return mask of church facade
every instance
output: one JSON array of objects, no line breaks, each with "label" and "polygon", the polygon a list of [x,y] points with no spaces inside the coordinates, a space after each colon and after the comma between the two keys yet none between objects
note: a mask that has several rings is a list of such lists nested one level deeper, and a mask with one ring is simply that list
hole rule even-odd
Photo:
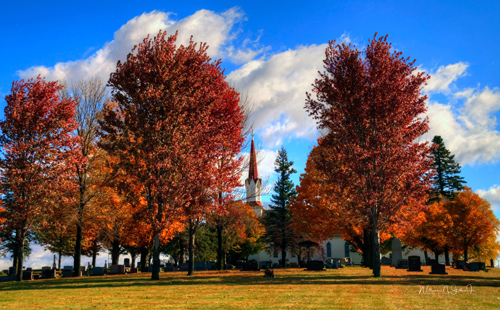
[{"label": "church facade", "polygon": [[[304,248],[298,256],[294,253],[287,252],[287,262],[291,264],[294,263],[299,264],[300,260],[306,260],[308,254],[310,260],[319,260],[326,261],[330,258],[339,259],[346,258],[350,258],[351,262],[359,266],[362,261],[362,255],[354,251],[352,246],[342,238],[338,233],[333,238],[321,241],[318,247],[312,249],[307,255]],[[257,216],[261,217],[265,215],[266,209],[261,201],[262,185],[262,180],[259,178],[254,140],[252,135],[249,163],[249,168],[248,177],[245,181],[246,197],[246,203],[253,209]],[[408,259],[409,256],[420,256],[421,262],[425,263],[425,254],[421,249],[417,249],[405,248],[406,249],[394,253],[394,260],[391,253],[384,255],[386,259],[394,267],[399,259]],[[281,258],[281,251],[269,251],[268,249],[248,257],[248,260],[254,260],[260,262],[271,262],[279,265]],[[445,262],[445,258],[442,254],[438,260],[441,264]],[[394,243],[398,244],[401,249],[400,241],[396,239]]]}]

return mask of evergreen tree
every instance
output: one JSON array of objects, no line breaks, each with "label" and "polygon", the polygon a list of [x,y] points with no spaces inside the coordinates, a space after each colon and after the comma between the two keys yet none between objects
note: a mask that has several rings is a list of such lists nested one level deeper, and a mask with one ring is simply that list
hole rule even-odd
[{"label": "evergreen tree", "polygon": [[283,147],[279,150],[275,163],[275,171],[279,174],[278,179],[274,187],[275,194],[272,195],[270,210],[265,214],[264,220],[266,228],[267,241],[271,244],[274,250],[281,250],[282,255],[282,259],[281,263],[282,267],[286,267],[286,251],[297,249],[298,241],[298,237],[291,227],[292,215],[288,207],[290,200],[296,197],[297,193],[294,185],[290,178],[291,174],[296,173],[296,170],[292,168],[293,162],[288,160],[287,153]]},{"label": "evergreen tree", "polygon": [[432,152],[431,157],[434,161],[433,166],[436,172],[433,182],[434,197],[431,198],[431,202],[440,200],[439,195],[441,195],[441,199],[445,198],[452,201],[456,196],[457,192],[462,190],[465,183],[463,177],[459,176],[461,169],[460,165],[455,161],[454,157],[446,147],[441,136],[435,136],[432,141],[437,146]]}]

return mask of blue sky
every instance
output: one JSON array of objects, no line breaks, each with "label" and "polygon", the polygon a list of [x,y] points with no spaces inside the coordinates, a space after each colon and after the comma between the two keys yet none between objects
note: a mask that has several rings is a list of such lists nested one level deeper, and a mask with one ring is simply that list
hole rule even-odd
[{"label": "blue sky", "polygon": [[[322,68],[325,47],[329,40],[354,43],[362,49],[377,31],[380,35],[388,34],[394,48],[415,59],[418,67],[433,76],[424,92],[429,95],[428,108],[431,130],[425,138],[430,140],[435,135],[441,135],[462,166],[462,173],[469,186],[492,204],[496,215],[500,219],[500,128],[497,123],[500,107],[499,15],[500,1],[352,1],[191,1],[187,4],[167,1],[86,1],[84,5],[69,1],[44,2],[26,1],[2,3],[0,7],[0,41],[3,47],[0,53],[0,108],[2,112],[13,80],[41,75],[51,79],[77,80],[95,75],[107,80],[118,59],[122,59],[147,33],[156,34],[161,27],[169,33],[179,30],[181,44],[194,34],[194,40],[208,42],[212,58],[221,58],[229,81],[249,97],[254,107],[255,140],[265,158],[259,168],[262,176],[272,178],[273,163],[276,150],[284,145],[300,174],[303,170],[309,151],[315,143],[317,135],[314,123],[303,110],[306,93]],[[31,262],[41,262],[47,259],[47,253],[36,253]],[[294,179],[298,184],[298,173]]]}]

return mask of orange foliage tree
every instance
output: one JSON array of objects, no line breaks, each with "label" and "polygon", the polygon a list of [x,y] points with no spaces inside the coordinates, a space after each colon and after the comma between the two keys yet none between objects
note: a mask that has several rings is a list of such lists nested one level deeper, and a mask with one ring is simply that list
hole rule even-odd
[{"label": "orange foliage tree", "polygon": [[465,262],[469,259],[468,254],[470,249],[486,244],[494,236],[496,237],[500,230],[500,222],[495,216],[488,202],[477,195],[469,187],[464,187],[463,191],[459,192],[454,201],[447,201],[444,206],[451,219],[452,224],[447,234],[450,246],[463,255]]}]

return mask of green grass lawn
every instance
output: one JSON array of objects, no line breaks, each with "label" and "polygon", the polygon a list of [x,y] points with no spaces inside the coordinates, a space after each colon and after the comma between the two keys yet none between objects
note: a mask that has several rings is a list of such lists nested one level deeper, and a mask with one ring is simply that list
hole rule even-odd
[{"label": "green grass lawn", "polygon": [[[470,272],[448,269],[448,275],[429,275],[430,267],[423,267],[424,272],[409,272],[383,266],[381,278],[373,278],[369,269],[358,267],[349,267],[344,269],[315,272],[293,269],[275,270],[276,278],[263,278],[263,272],[244,272],[238,271],[216,272],[196,272],[195,276],[188,277],[185,272],[162,273],[160,281],[151,281],[149,273],[96,277],[74,278],[0,283],[0,309],[216,309],[400,309],[500,309],[500,269],[491,269],[487,272]],[[422,294],[424,286],[428,294]],[[470,285],[466,292],[466,285]]]}]

